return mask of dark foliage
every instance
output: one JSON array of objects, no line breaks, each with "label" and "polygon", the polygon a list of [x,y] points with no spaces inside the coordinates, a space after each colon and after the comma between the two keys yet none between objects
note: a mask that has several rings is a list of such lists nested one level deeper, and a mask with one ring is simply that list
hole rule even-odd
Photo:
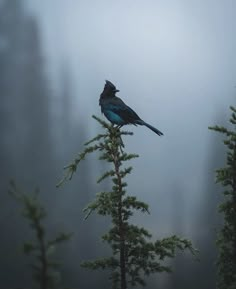
[{"label": "dark foliage", "polygon": [[38,190],[33,194],[21,193],[12,180],[11,187],[9,193],[17,200],[22,204],[23,208],[22,213],[23,217],[27,219],[31,228],[34,232],[35,237],[34,240],[24,242],[23,247],[23,251],[25,255],[34,255],[34,263],[30,265],[32,269],[33,274],[33,278],[40,287],[40,289],[45,289],[58,288],[59,277],[60,275],[58,270],[61,264],[53,260],[51,256],[56,249],[57,245],[69,240],[71,238],[71,234],[60,233],[54,238],[50,240],[47,240],[46,235],[46,230],[45,225],[43,221],[47,215],[45,208],[40,204],[38,197]]},{"label": "dark foliage", "polygon": [[124,167],[123,163],[139,156],[135,154],[128,154],[123,151],[123,142],[121,137],[124,135],[132,135],[132,132],[122,131],[94,116],[93,116],[105,129],[105,134],[100,134],[85,144],[86,147],[72,163],[66,167],[66,174],[63,180],[58,184],[61,185],[66,179],[71,179],[80,162],[85,159],[86,155],[96,151],[100,152],[99,159],[111,163],[112,169],[104,173],[98,180],[98,182],[110,177],[113,183],[112,190],[98,193],[94,201],[85,208],[86,218],[94,211],[103,216],[110,216],[112,220],[112,228],[101,238],[104,242],[108,243],[112,250],[112,257],[98,259],[94,261],[87,261],[82,263],[83,267],[91,269],[108,269],[111,271],[110,278],[112,281],[112,288],[118,288],[125,289],[129,286],[145,285],[144,277],[157,272],[171,272],[171,268],[163,262],[168,258],[172,258],[175,256],[177,249],[182,251],[188,249],[194,254],[195,252],[190,241],[179,237],[175,235],[161,240],[151,241],[152,236],[145,228],[134,225],[128,222],[135,211],[139,211],[149,213],[147,204],[139,200],[134,196],[128,196],[126,190],[127,184],[124,180],[127,175],[132,172],[132,167]]},{"label": "dark foliage", "polygon": [[219,212],[223,214],[224,220],[224,224],[218,236],[217,243],[219,251],[218,259],[217,263],[218,269],[218,289],[236,289],[236,129],[236,111],[235,107],[231,106],[230,108],[232,112],[230,122],[232,126],[232,130],[226,128],[222,126],[209,127],[209,129],[213,130],[225,135],[224,143],[227,148],[226,166],[222,168],[216,170],[216,181],[226,188],[223,192],[224,199],[219,208]]}]

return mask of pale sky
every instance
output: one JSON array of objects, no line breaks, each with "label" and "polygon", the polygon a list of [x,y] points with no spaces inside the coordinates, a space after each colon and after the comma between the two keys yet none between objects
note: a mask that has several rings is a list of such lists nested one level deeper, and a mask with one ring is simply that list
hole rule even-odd
[{"label": "pale sky", "polygon": [[[235,0],[200,0],[134,1],[88,0],[84,1],[72,0],[35,0],[25,0],[40,21],[44,46],[44,52],[48,67],[48,72],[57,88],[58,72],[65,61],[71,70],[75,99],[75,122],[82,116],[88,125],[88,135],[92,137],[97,132],[90,115],[95,114],[101,117],[98,99],[103,88],[105,79],[112,81],[120,90],[119,96],[145,120],[163,131],[164,135],[161,139],[144,127],[128,127],[136,133],[133,137],[127,140],[127,150],[141,154],[136,163],[135,171],[130,178],[130,187],[138,195],[146,197],[151,204],[157,204],[162,200],[170,205],[174,184],[179,182],[186,192],[189,213],[196,209],[204,199],[204,193],[201,192],[212,133],[206,127],[215,123],[219,117],[228,118],[228,106],[235,103],[236,67],[236,19],[235,15],[236,5]],[[141,174],[145,179],[141,184],[136,181]]]}]

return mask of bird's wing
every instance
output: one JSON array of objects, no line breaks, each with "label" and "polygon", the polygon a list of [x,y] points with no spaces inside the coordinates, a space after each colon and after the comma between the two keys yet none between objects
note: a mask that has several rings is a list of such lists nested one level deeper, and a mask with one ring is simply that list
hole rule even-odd
[{"label": "bird's wing", "polygon": [[108,109],[119,115],[126,123],[131,123],[135,124],[136,121],[141,119],[140,118],[129,106],[128,106],[119,98],[117,97],[113,97],[113,98],[109,100],[109,104],[106,105]]}]

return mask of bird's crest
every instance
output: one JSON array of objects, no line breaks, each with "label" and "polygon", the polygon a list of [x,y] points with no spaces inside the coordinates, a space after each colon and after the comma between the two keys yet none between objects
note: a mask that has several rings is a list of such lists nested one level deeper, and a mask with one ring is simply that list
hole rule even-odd
[{"label": "bird's crest", "polygon": [[115,85],[111,82],[108,80],[106,80],[106,83],[104,88],[109,88],[110,89],[114,92],[119,92],[119,90],[117,90]]}]

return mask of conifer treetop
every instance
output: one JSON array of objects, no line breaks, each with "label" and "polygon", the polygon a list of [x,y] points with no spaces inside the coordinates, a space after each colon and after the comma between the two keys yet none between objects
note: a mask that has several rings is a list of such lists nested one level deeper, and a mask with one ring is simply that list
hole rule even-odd
[{"label": "conifer treetop", "polygon": [[110,169],[102,174],[97,181],[99,183],[110,177],[112,184],[111,190],[97,193],[94,200],[84,209],[86,220],[94,211],[99,215],[111,217],[111,227],[107,233],[102,236],[102,240],[108,244],[112,250],[112,256],[95,260],[83,262],[81,265],[86,268],[94,270],[99,269],[109,269],[111,272],[110,277],[113,289],[126,289],[131,286],[145,285],[144,276],[159,272],[171,272],[171,268],[162,262],[168,258],[173,258],[178,250],[183,251],[187,249],[195,255],[196,251],[189,240],[181,238],[175,235],[160,240],[152,241],[152,236],[145,228],[132,224],[130,221],[135,211],[139,211],[143,213],[150,213],[148,204],[138,200],[136,196],[132,196],[127,193],[127,187],[126,176],[132,172],[132,166],[125,167],[124,163],[139,156],[136,154],[130,154],[125,152],[122,136],[127,135],[132,135],[132,132],[122,131],[117,127],[111,125],[97,117],[92,117],[101,124],[105,132],[96,136],[85,144],[85,148],[72,163],[65,167],[66,173],[64,179],[58,184],[60,185],[65,181],[71,179],[81,161],[90,153],[98,151],[100,160],[104,160],[110,164]]}]

